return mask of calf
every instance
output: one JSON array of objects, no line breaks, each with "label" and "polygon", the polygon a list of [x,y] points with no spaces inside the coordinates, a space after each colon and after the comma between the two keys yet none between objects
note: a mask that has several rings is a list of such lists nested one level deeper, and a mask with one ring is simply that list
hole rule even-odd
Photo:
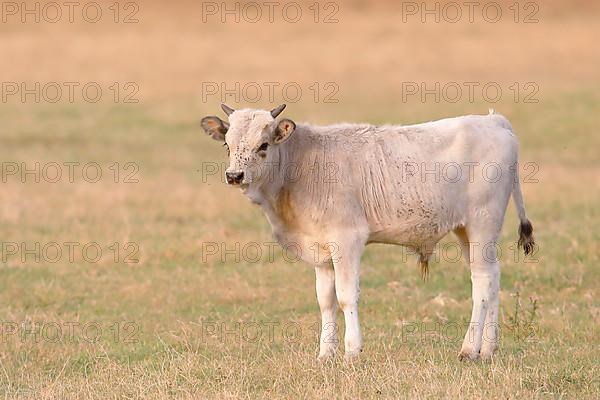
[{"label": "calf", "polygon": [[484,116],[472,115],[407,126],[394,125],[344,124],[321,126],[294,123],[291,119],[277,119],[285,104],[270,111],[251,109],[234,110],[222,104],[229,121],[213,116],[202,118],[202,127],[213,139],[224,141],[229,153],[229,166],[225,172],[227,184],[238,186],[247,197],[262,208],[272,228],[274,236],[283,247],[296,249],[298,256],[315,265],[317,297],[321,312],[322,325],[319,358],[327,358],[335,354],[338,343],[330,339],[336,328],[336,313],[338,305],[345,315],[345,357],[351,358],[361,353],[363,344],[358,315],[360,258],[368,243],[386,243],[406,246],[417,252],[422,275],[427,276],[429,259],[437,242],[451,231],[456,235],[471,269],[473,307],[469,326],[460,351],[460,358],[491,358],[498,344],[499,283],[500,271],[496,248],[509,198],[512,194],[520,221],[518,245],[528,254],[534,246],[532,227],[526,215],[518,177],[518,141],[507,118],[493,112]]}]

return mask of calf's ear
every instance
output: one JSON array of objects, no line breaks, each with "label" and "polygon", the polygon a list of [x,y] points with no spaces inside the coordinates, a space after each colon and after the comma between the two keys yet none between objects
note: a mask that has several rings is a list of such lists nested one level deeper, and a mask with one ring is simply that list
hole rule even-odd
[{"label": "calf's ear", "polygon": [[284,142],[289,139],[296,128],[296,124],[292,120],[288,119],[282,119],[278,124],[274,132],[273,142],[276,144],[280,144]]},{"label": "calf's ear", "polygon": [[209,135],[215,140],[220,141],[225,141],[225,136],[229,128],[229,123],[221,120],[221,119],[215,116],[206,116],[201,121],[201,125],[205,132]]}]

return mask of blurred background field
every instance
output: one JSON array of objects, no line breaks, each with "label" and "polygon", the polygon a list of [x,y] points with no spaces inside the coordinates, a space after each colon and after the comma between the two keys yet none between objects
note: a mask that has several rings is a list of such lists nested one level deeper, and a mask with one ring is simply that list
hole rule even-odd
[{"label": "blurred background field", "polygon": [[[146,397],[233,398],[362,397],[367,398],[474,397],[539,397],[594,398],[599,391],[600,199],[600,52],[597,43],[600,9],[596,1],[539,2],[535,23],[521,23],[527,2],[520,2],[519,22],[515,24],[510,2],[498,1],[505,15],[498,23],[489,23],[476,12],[473,24],[465,16],[456,23],[403,15],[401,2],[319,2],[319,23],[314,23],[313,2],[298,2],[305,16],[297,23],[286,22],[276,11],[274,22],[221,21],[220,15],[202,17],[202,2],[136,2],[138,23],[114,23],[109,3],[101,3],[104,18],[93,24],[76,17],[74,23],[22,22],[12,15],[0,24],[0,70],[4,96],[0,108],[0,159],[3,173],[0,192],[1,277],[0,282],[0,392],[7,398],[129,398]],[[521,141],[521,162],[535,165],[530,180],[522,184],[528,213],[534,225],[539,249],[534,260],[515,259],[510,250],[517,237],[517,219],[511,203],[502,236],[501,351],[491,363],[460,363],[456,357],[470,312],[470,276],[465,262],[434,262],[429,282],[421,283],[415,259],[399,247],[371,246],[363,257],[361,307],[366,352],[359,365],[316,364],[318,311],[311,266],[286,261],[279,250],[254,262],[216,257],[202,258],[203,243],[214,242],[231,250],[237,244],[272,242],[269,226],[261,211],[205,168],[227,162],[224,149],[201,131],[198,120],[205,115],[220,114],[221,84],[230,89],[256,82],[265,92],[254,104],[244,95],[224,97],[231,107],[270,108],[288,100],[278,88],[270,102],[264,83],[300,86],[303,94],[284,111],[288,118],[316,123],[357,122],[409,124],[456,115],[486,113],[490,106],[510,119]],[[35,102],[34,96],[6,95],[10,82],[35,87],[35,83],[96,82],[104,91],[98,103],[86,102],[76,90],[75,101]],[[87,262],[78,250],[72,261],[64,254],[57,262],[8,254],[7,242],[32,247],[57,242],[99,243],[104,256],[97,262]],[[465,92],[456,102],[406,94],[407,85],[442,86],[468,82],[499,85],[503,95],[493,104],[477,88],[471,101]],[[64,178],[56,183],[8,174],[6,168],[79,162],[73,183]],[[96,184],[81,178],[81,166],[96,162],[104,173]],[[120,21],[134,9],[120,3]],[[116,81],[120,90],[117,103],[111,88]],[[334,24],[322,22],[333,9]],[[123,102],[128,93],[136,103]],[[217,84],[217,94],[206,92]]]}]

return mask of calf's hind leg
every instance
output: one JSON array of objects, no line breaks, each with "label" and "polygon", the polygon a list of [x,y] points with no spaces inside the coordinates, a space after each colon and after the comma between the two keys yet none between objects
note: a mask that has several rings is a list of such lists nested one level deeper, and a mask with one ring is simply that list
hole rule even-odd
[{"label": "calf's hind leg", "polygon": [[460,354],[460,359],[490,358],[497,347],[498,341],[499,284],[500,274],[500,265],[497,259],[496,243],[500,229],[493,225],[492,229],[467,227],[467,232],[471,247],[470,255],[471,261],[470,265],[471,273],[473,308],[470,323],[464,338]]}]

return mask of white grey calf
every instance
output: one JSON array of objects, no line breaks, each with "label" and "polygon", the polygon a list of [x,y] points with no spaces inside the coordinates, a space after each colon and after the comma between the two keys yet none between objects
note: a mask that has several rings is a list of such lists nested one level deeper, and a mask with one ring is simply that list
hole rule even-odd
[{"label": "white grey calf", "polygon": [[296,124],[288,119],[277,119],[285,104],[271,111],[251,109],[234,110],[222,105],[229,122],[213,116],[203,118],[202,127],[214,139],[224,141],[229,151],[229,165],[225,177],[229,184],[239,186],[247,197],[262,208],[272,227],[275,237],[282,246],[292,245],[304,260],[315,265],[317,297],[323,319],[319,357],[326,358],[336,353],[335,328],[337,307],[343,310],[345,322],[345,353],[348,358],[362,352],[363,343],[358,316],[360,257],[368,243],[386,243],[408,246],[420,254],[421,274],[427,275],[429,258],[437,242],[449,232],[455,232],[471,268],[473,308],[470,323],[460,353],[461,358],[489,358],[498,344],[499,283],[500,267],[496,253],[496,244],[500,234],[508,201],[512,194],[520,218],[519,244],[527,254],[532,251],[534,244],[531,224],[526,215],[518,177],[518,141],[507,118],[492,112],[484,116],[472,115],[407,126],[394,125],[342,124],[323,126]]}]

